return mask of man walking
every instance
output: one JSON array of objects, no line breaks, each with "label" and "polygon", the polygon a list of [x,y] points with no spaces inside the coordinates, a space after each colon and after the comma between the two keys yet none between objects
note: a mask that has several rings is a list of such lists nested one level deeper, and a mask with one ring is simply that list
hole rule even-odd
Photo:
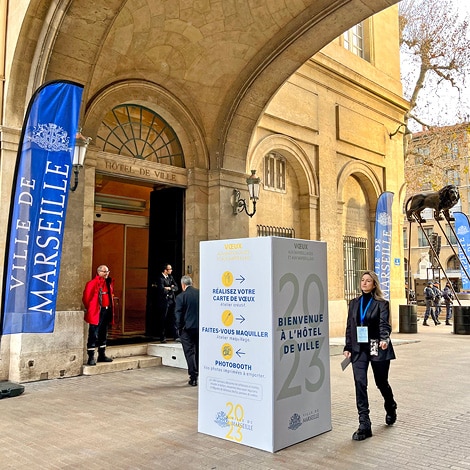
[{"label": "man walking", "polygon": [[423,326],[429,326],[427,320],[430,315],[436,325],[438,324],[433,309],[434,296],[434,292],[431,281],[428,281],[427,285],[424,290],[424,294],[426,306],[425,314],[424,315]]},{"label": "man walking", "polygon": [[188,367],[189,379],[188,384],[192,386],[197,386],[198,372],[199,342],[199,290],[192,286],[192,280],[190,276],[186,275],[181,278],[182,291],[176,298],[176,304],[175,311],[176,323]]}]

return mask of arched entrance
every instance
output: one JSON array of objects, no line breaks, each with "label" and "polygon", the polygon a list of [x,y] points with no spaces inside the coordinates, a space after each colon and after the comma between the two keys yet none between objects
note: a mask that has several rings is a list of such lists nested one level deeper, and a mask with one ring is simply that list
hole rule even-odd
[{"label": "arched entrance", "polygon": [[102,150],[97,157],[95,178],[92,264],[94,269],[101,264],[108,264],[115,283],[116,308],[115,323],[108,334],[110,344],[156,336],[161,321],[154,299],[154,285],[164,262],[174,265],[174,279],[179,279],[183,272],[183,232],[185,187],[185,162],[182,148],[176,134],[170,125],[154,111],[137,104],[122,104],[113,108],[104,118],[96,136],[97,146]]},{"label": "arched entrance", "polygon": [[373,266],[373,239],[376,207],[378,197],[382,191],[379,179],[372,169],[368,165],[352,160],[343,166],[338,179],[338,199],[341,203],[342,219],[341,223],[343,239],[344,298],[348,301],[357,296],[359,292],[359,282],[363,272]]}]

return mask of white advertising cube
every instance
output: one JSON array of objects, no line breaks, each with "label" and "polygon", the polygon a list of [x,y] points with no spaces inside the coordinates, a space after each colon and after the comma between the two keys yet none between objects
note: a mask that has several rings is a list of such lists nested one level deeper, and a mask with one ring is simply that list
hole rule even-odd
[{"label": "white advertising cube", "polygon": [[271,452],[278,450],[331,430],[331,398],[330,387],[326,244],[314,241],[273,237],[260,237],[202,242],[200,253],[200,336],[198,428],[200,432]]}]

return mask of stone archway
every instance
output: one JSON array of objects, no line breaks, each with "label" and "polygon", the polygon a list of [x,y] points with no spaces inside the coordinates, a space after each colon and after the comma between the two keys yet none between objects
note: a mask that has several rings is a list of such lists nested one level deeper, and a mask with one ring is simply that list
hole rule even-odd
[{"label": "stone archway", "polygon": [[87,104],[85,114],[83,118],[83,133],[95,139],[97,130],[106,114],[118,104],[129,103],[140,104],[155,111],[167,121],[177,134],[186,157],[186,168],[192,168],[209,169],[209,158],[203,133],[197,121],[179,100],[162,87],[142,80],[132,80],[113,84],[94,98],[91,102]]},{"label": "stone archway", "polygon": [[357,162],[353,161],[346,164],[338,174],[337,197],[338,204],[341,208],[343,204],[343,195],[344,187],[348,178],[353,176],[359,181],[365,192],[371,212],[375,213],[378,196],[382,193],[383,189],[382,185],[377,176],[367,165],[361,162]]},{"label": "stone archway", "polygon": [[357,295],[358,282],[363,271],[371,268],[373,264],[373,248],[375,213],[378,198],[382,191],[380,182],[375,174],[366,164],[358,162],[349,162],[344,166],[339,175],[337,188],[338,204],[341,208],[341,228],[343,248],[345,294],[348,299]]},{"label": "stone archway", "polygon": [[[87,104],[83,118],[83,134],[91,137],[95,142],[97,132],[108,112],[120,104],[130,104],[142,106],[155,112],[169,124],[177,136],[184,153],[185,168],[174,167],[141,160],[132,161],[132,158],[105,153],[95,146],[91,144],[85,164],[85,185],[83,192],[84,230],[93,226],[94,212],[93,202],[95,197],[97,174],[129,181],[135,184],[141,184],[149,188],[160,188],[165,190],[171,187],[184,189],[184,223],[188,230],[184,244],[184,252],[181,256],[189,265],[194,266],[194,277],[198,272],[199,241],[208,238],[207,229],[208,196],[207,192],[209,159],[202,131],[197,121],[179,100],[163,88],[143,80],[132,80],[115,83],[97,95]],[[84,253],[92,253],[93,237],[89,230],[85,234],[83,243]],[[84,272],[90,271],[91,255],[87,255],[82,263]]]},{"label": "stone archway", "polygon": [[46,81],[60,79],[72,80],[85,85],[84,100],[89,103],[106,87],[117,81],[141,78],[158,85],[179,98],[197,119],[204,132],[212,168],[222,168],[243,172],[244,163],[238,157],[247,153],[250,136],[262,111],[276,91],[299,67],[331,41],[362,20],[398,2],[398,0],[307,0],[300,2],[287,2],[274,8],[269,0],[210,12],[199,5],[175,0],[168,11],[162,1],[112,0],[101,4],[91,0],[83,0],[79,3],[68,0],[54,3],[30,0],[23,9],[18,9],[17,20],[18,40],[12,53],[11,72],[6,83],[5,96],[6,109],[4,126],[20,127],[25,108],[33,91]]},{"label": "stone archway", "polygon": [[[312,162],[303,148],[292,138],[278,134],[272,134],[263,138],[250,150],[247,162],[247,169],[256,169],[262,180],[264,175],[264,160],[267,154],[274,152],[282,156],[287,164],[286,176],[287,186],[285,194],[278,193],[266,190],[262,190],[260,209],[257,223],[269,226],[293,225],[295,229],[295,236],[299,238],[316,239],[318,235],[316,228],[318,192],[318,177]],[[250,235],[256,235],[256,224],[253,220],[250,225]],[[287,205],[289,209],[287,217],[282,216],[282,205]]]}]

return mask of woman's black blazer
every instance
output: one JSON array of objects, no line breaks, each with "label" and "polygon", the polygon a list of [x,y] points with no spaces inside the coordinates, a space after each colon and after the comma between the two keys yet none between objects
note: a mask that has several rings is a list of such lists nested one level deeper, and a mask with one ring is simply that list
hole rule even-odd
[{"label": "woman's black blazer", "polygon": [[[380,347],[378,356],[370,356],[370,360],[377,361],[381,361],[395,359],[395,355],[392,343],[390,339],[391,329],[389,307],[389,302],[385,300],[381,301],[373,299],[367,310],[363,325],[368,327],[369,339],[377,339],[380,341],[389,341],[388,348],[383,351]],[[357,330],[361,296],[350,301],[346,329],[344,350],[352,353],[352,361],[354,361],[360,351],[360,343],[357,342]]]}]

